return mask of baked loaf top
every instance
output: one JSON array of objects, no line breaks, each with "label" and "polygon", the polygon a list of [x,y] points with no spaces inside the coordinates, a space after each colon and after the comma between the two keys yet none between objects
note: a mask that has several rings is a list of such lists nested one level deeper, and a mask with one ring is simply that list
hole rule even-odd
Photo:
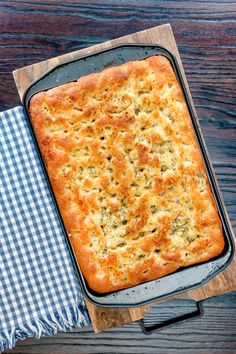
[{"label": "baked loaf top", "polygon": [[207,260],[220,254],[224,247],[224,241],[221,224],[206,174],[202,156],[196,140],[189,113],[178,82],[170,62],[163,56],[154,56],[143,60],[130,62],[82,77],[76,82],[68,83],[35,95],[30,101],[30,114],[33,125],[63,219],[83,274],[89,285],[95,291],[101,293],[114,291],[158,278],[173,272],[179,268]]}]

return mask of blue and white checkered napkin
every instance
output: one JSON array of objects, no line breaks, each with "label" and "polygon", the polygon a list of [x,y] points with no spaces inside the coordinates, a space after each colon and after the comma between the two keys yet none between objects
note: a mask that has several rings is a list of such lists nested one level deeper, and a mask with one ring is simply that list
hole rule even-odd
[{"label": "blue and white checkered napkin", "polygon": [[1,177],[1,188],[0,211],[1,215],[0,256],[0,351],[14,347],[16,340],[32,337],[39,338],[43,336],[53,334],[60,330],[70,329],[74,327],[89,325],[90,321],[79,287],[78,282],[70,257],[62,230],[34,145],[23,111],[22,106],[0,113],[1,153],[0,169]]}]

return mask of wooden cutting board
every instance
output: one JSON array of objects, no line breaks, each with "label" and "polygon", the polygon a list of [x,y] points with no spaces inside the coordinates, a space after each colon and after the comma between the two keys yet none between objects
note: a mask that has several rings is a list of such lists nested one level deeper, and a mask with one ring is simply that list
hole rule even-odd
[{"label": "wooden cutting board", "polygon": [[[27,87],[36,79],[51,68],[63,61],[80,57],[80,56],[118,44],[123,43],[148,43],[164,45],[168,49],[175,55],[179,63],[188,91],[189,90],[181,61],[171,27],[168,23],[160,26],[152,28],[103,43],[54,58],[35,64],[13,71],[14,78],[21,100]],[[104,308],[96,306],[86,300],[87,305],[95,332],[99,332],[108,328],[115,327],[143,318],[145,313],[152,305],[148,305],[136,308],[128,308],[124,309],[118,308]],[[236,290],[236,254],[227,268],[204,285],[192,290],[175,297],[189,297],[197,301],[202,300],[231,291]],[[189,91],[189,95],[192,100],[191,95]]]}]

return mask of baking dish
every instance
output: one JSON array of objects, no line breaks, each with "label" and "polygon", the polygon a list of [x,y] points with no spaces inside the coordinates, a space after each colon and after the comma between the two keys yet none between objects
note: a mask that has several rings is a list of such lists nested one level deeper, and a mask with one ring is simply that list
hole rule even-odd
[{"label": "baking dish", "polygon": [[[100,306],[117,307],[129,307],[140,306],[153,301],[159,300],[165,297],[187,291],[203,284],[225,268],[231,260],[234,252],[233,239],[223,204],[207,154],[205,146],[201,136],[195,115],[176,59],[172,54],[163,47],[157,45],[137,44],[124,44],[91,54],[87,56],[60,64],[32,84],[27,90],[24,96],[23,101],[28,120],[42,164],[44,164],[32,127],[28,110],[30,100],[35,93],[72,81],[76,80],[80,77],[92,72],[101,71],[107,67],[118,65],[129,60],[143,59],[149,56],[160,54],[167,57],[171,63],[181,86],[189,110],[196,135],[204,160],[209,181],[218,207],[218,211],[222,222],[224,232],[225,244],[225,248],[222,254],[216,258],[201,264],[184,268],[162,278],[135,286],[134,287],[107,294],[99,294],[92,291],[88,286],[80,270],[79,264],[77,262],[58,208],[57,206],[58,215],[61,221],[66,240],[76,267],[81,287],[85,296],[92,302]],[[55,204],[56,202],[49,180],[45,166],[44,170]]]}]

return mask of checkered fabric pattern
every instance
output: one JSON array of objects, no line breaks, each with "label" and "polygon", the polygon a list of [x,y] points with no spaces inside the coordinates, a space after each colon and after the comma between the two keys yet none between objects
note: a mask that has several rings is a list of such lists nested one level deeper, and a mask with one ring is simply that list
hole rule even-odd
[{"label": "checkered fabric pattern", "polygon": [[64,330],[78,326],[90,325],[90,321],[83,300],[62,229],[33,141],[22,107],[17,107],[0,114],[1,130],[1,159],[0,163],[1,185],[0,213],[1,217],[0,254],[0,351],[14,346],[17,339],[23,339],[29,337],[38,337],[55,333],[58,329]]}]

